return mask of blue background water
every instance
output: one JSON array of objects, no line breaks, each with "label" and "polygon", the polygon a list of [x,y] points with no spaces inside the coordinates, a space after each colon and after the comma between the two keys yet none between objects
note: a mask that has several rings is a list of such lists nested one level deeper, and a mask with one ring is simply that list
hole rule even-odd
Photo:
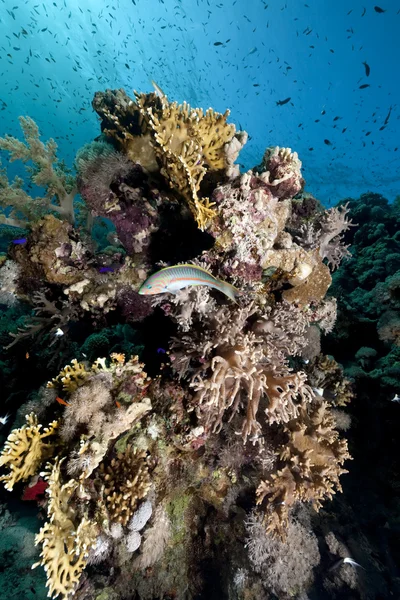
[{"label": "blue background water", "polygon": [[[350,195],[357,196],[366,190],[380,192],[391,200],[399,193],[400,153],[399,71],[400,55],[400,6],[396,0],[386,0],[380,5],[386,12],[376,13],[373,3],[366,0],[311,0],[307,2],[276,0],[219,0],[58,0],[47,2],[12,0],[1,0],[0,11],[2,38],[0,60],[0,135],[7,133],[19,136],[18,115],[29,115],[37,121],[45,138],[54,137],[60,146],[59,154],[71,166],[77,148],[99,135],[99,125],[90,103],[94,92],[109,87],[151,91],[151,78],[158,83],[171,100],[187,101],[194,106],[213,107],[221,112],[230,107],[232,121],[248,131],[252,137],[239,158],[246,169],[260,162],[265,147],[271,145],[288,146],[297,151],[302,161],[308,190],[328,204]],[[280,107],[275,103],[289,97],[291,101]],[[370,76],[366,77],[364,61],[370,66]],[[391,106],[388,124],[382,128]]]}]

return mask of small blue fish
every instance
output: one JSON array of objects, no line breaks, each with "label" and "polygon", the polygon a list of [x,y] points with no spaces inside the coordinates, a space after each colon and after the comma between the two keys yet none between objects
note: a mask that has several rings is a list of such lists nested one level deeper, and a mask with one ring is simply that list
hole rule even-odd
[{"label": "small blue fish", "polygon": [[27,242],[27,238],[21,238],[13,240],[12,239],[12,243],[16,245],[26,244],[25,243]]},{"label": "small blue fish", "polygon": [[101,273],[114,272],[114,268],[109,266],[103,266],[98,269],[100,274]]},{"label": "small blue fish", "polygon": [[165,354],[166,352],[166,350],[160,347],[160,348],[157,349],[157,353]]}]

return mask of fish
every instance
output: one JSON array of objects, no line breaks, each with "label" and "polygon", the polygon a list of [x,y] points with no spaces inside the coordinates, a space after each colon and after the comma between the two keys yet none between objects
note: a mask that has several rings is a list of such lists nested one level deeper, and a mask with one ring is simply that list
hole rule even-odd
[{"label": "fish", "polygon": [[364,89],[370,87],[370,84],[361,84],[363,85],[359,86],[359,89]]},{"label": "fish", "polygon": [[114,268],[110,266],[103,266],[98,269],[99,273],[101,273],[114,272]]},{"label": "fish", "polygon": [[223,45],[223,43],[218,41],[219,42],[215,42],[214,45],[215,46],[219,46]]},{"label": "fish", "polygon": [[384,124],[385,127],[387,125],[391,114],[392,106],[390,106],[388,114],[385,119]]},{"label": "fish", "polygon": [[10,415],[8,412],[7,414],[1,417],[0,418],[0,425],[4,425],[9,421]]},{"label": "fish", "polygon": [[117,408],[121,408],[121,403],[117,400],[116,399],[115,404]]},{"label": "fish", "polygon": [[55,398],[57,402],[61,405],[68,406],[70,406],[70,404],[58,396]]},{"label": "fish", "polygon": [[365,69],[365,73],[367,77],[370,75],[370,69],[369,65],[365,62],[361,63],[364,65]]},{"label": "fish", "polygon": [[343,564],[350,564],[353,566],[359,567],[364,570],[365,570],[365,568],[350,557],[343,557],[345,558],[341,558],[332,565],[327,571],[331,571],[337,568]]},{"label": "fish", "polygon": [[17,238],[19,239],[12,240],[12,243],[16,245],[21,245],[26,243],[27,242],[27,238]]},{"label": "fish", "polygon": [[233,301],[237,303],[237,298],[240,294],[239,290],[230,284],[215,277],[205,269],[196,265],[190,264],[181,264],[164,268],[151,275],[141,286],[138,293],[142,295],[151,295],[165,293],[174,293],[188,286],[207,286],[219,290]]},{"label": "fish", "polygon": [[288,103],[291,99],[291,97],[289,97],[283,100],[280,100],[276,101],[276,105],[278,106],[282,106]]},{"label": "fish", "polygon": [[387,11],[378,6],[374,6],[374,8],[375,12],[379,13],[383,13]]},{"label": "fish", "polygon": [[151,79],[151,83],[154,89],[157,96],[161,99],[162,99],[166,98],[166,95],[158,85],[152,80]]},{"label": "fish", "polygon": [[327,145],[332,145],[332,142],[328,139],[324,139],[324,143]]}]

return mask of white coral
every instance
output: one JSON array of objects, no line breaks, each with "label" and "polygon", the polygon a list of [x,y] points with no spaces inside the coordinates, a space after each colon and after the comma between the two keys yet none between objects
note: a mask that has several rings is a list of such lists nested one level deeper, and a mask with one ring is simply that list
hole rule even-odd
[{"label": "white coral", "polygon": [[151,518],[152,512],[152,506],[150,501],[146,500],[146,501],[142,503],[137,511],[133,515],[127,527],[132,531],[138,532],[143,529],[147,522]]}]

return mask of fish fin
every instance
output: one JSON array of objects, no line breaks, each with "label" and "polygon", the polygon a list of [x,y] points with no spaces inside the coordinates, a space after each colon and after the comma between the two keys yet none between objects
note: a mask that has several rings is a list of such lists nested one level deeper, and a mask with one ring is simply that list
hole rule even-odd
[{"label": "fish fin", "polygon": [[222,285],[222,290],[231,300],[237,304],[238,304],[238,298],[239,298],[241,294],[240,290],[231,284],[227,282],[223,282]]}]

